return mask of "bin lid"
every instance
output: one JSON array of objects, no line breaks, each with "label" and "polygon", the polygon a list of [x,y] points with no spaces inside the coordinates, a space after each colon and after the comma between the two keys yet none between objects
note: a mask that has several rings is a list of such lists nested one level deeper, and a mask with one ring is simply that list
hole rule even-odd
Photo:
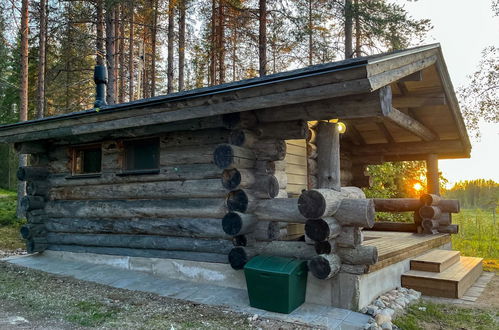
[{"label": "bin lid", "polygon": [[280,274],[285,274],[290,275],[302,268],[306,261],[292,258],[286,258],[273,256],[269,256],[259,255],[251,259],[244,267],[245,270],[252,270],[263,271]]}]

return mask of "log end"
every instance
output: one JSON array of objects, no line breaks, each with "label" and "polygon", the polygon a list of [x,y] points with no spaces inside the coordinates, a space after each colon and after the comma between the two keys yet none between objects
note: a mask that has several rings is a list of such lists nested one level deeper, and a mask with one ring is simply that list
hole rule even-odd
[{"label": "log end", "polygon": [[323,216],[325,212],[326,206],[326,202],[323,196],[318,192],[314,190],[307,190],[303,191],[298,200],[298,208],[301,214],[306,218],[313,219],[317,219]]},{"label": "log end", "polygon": [[332,255],[324,254],[313,257],[309,262],[308,267],[310,271],[316,278],[321,279],[329,279],[335,276],[339,271],[341,267],[341,259],[336,255]]},{"label": "log end", "polygon": [[335,245],[330,241],[321,241],[319,242],[315,242],[314,244],[315,250],[317,254],[330,254],[335,252]]},{"label": "log end", "polygon": [[26,181],[26,171],[24,167],[19,167],[16,173],[16,176],[19,181]]},{"label": "log end", "polygon": [[228,259],[230,264],[232,268],[236,270],[240,270],[244,268],[244,266],[249,260],[249,258],[244,248],[240,247],[235,247],[229,252]]},{"label": "log end", "polygon": [[34,254],[32,253],[42,252],[47,249],[48,245],[49,244],[38,242],[37,242],[34,240],[28,240],[26,244],[26,249],[28,254]]},{"label": "log end", "polygon": [[30,234],[30,227],[27,225],[23,225],[20,229],[20,233],[22,238],[24,239],[28,239],[31,235]]},{"label": "log end", "polygon": [[306,221],[305,226],[305,232],[307,236],[311,239],[315,241],[325,241],[329,236],[330,232],[328,224],[322,219],[310,219]]},{"label": "log end", "polygon": [[232,190],[237,188],[241,183],[241,173],[236,169],[225,169],[222,174],[222,183],[223,187],[229,190]]},{"label": "log end", "polygon": [[233,163],[234,155],[234,151],[231,145],[226,144],[222,144],[222,145],[217,146],[213,154],[213,160],[214,162],[219,168],[224,169],[228,167]]},{"label": "log end", "polygon": [[227,197],[227,206],[229,211],[246,212],[248,208],[249,200],[249,198],[245,191],[240,189],[238,190],[230,191]]}]

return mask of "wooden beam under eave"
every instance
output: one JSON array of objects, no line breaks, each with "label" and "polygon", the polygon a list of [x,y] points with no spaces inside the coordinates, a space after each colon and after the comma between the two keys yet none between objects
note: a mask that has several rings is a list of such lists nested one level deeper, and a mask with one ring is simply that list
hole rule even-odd
[{"label": "wooden beam under eave", "polygon": [[402,142],[390,144],[391,143],[369,144],[362,146],[357,146],[351,149],[352,154],[354,157],[358,157],[376,155],[383,155],[386,161],[395,160],[425,160],[428,154],[437,153],[440,159],[449,158],[462,158],[467,157],[467,150],[463,146],[461,140],[438,140],[440,141],[424,142]]},{"label": "wooden beam under eave", "polygon": [[429,129],[421,123],[416,120],[410,116],[405,114],[402,112],[392,107],[390,112],[386,113],[384,117],[402,128],[421,138],[424,141],[432,141],[436,140],[437,136]]},{"label": "wooden beam under eave", "polygon": [[400,96],[394,96],[392,101],[395,108],[414,108],[426,106],[434,106],[443,105],[447,104],[446,98],[444,93],[431,93],[433,94],[421,95],[412,95],[408,94]]}]

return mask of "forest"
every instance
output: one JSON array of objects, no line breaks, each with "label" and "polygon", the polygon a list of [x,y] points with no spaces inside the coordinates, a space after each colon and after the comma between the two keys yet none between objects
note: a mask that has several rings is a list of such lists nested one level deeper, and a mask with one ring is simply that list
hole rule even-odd
[{"label": "forest", "polygon": [[459,199],[462,208],[471,209],[475,209],[480,208],[486,210],[495,210],[499,205],[499,183],[497,183],[492,180],[476,179],[478,180],[469,180],[458,182],[450,189],[445,192],[445,197],[449,199]]},{"label": "forest", "polygon": [[[25,0],[19,1],[9,0],[0,2],[0,124],[39,118],[92,108],[95,98],[93,71],[95,65],[106,65],[108,78],[106,104],[119,103],[255,77],[307,66],[405,48],[421,44],[432,27],[430,20],[413,18],[399,2],[384,0],[143,0]],[[424,163],[388,164],[383,167],[372,167],[370,172],[393,175],[387,181],[376,183],[372,191],[387,197],[406,195],[415,181],[420,181]],[[0,145],[0,159],[7,160],[0,163],[0,187],[13,190],[16,185],[14,174],[19,163],[15,152],[8,146]],[[471,124],[477,117],[473,105],[468,110]],[[399,178],[408,178],[408,183]],[[412,196],[418,191],[409,191]]]}]

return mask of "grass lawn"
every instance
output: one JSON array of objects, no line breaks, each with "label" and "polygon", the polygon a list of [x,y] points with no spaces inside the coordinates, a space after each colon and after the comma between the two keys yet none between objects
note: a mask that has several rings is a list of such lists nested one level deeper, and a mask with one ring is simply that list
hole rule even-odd
[{"label": "grass lawn", "polygon": [[493,309],[465,308],[450,304],[438,304],[422,301],[409,307],[404,315],[397,317],[393,323],[403,330],[436,329],[484,329],[482,330],[498,329],[499,325],[497,321],[499,317],[499,311]]},{"label": "grass lawn", "polygon": [[0,250],[14,250],[18,248],[24,248],[25,245],[21,239],[19,233],[19,227],[22,225],[23,221],[19,221],[16,217],[16,193],[11,191],[0,189]]},{"label": "grass lawn", "polygon": [[459,225],[459,233],[452,236],[452,243],[453,249],[461,251],[462,255],[469,256],[480,257],[484,258],[484,270],[493,271],[499,271],[499,215],[496,215],[496,220],[494,221],[492,212],[479,209],[474,210],[468,209],[464,209],[458,214],[453,214],[452,222]]}]

